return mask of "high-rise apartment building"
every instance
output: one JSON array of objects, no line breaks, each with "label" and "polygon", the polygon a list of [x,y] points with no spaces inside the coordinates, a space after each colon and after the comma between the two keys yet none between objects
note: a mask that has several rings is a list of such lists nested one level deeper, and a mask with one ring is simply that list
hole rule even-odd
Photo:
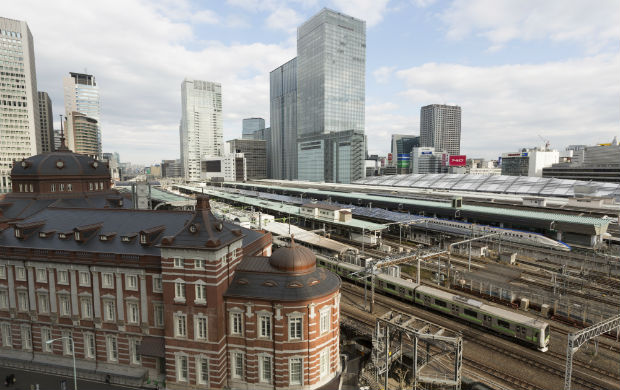
[{"label": "high-rise apartment building", "polygon": [[35,61],[32,35],[26,22],[0,17],[0,70],[1,74],[0,93],[0,193],[11,191],[10,172],[13,162],[37,154],[41,151],[41,142]]},{"label": "high-rise apartment building", "polygon": [[425,147],[433,147],[437,150],[442,150],[446,152],[450,155],[460,155],[461,125],[461,107],[438,104],[433,104],[421,107],[420,124],[420,146]]},{"label": "high-rise apartment building", "polygon": [[72,111],[66,118],[66,124],[65,128],[68,129],[66,137],[69,148],[76,153],[90,156],[94,158],[99,158],[102,156],[100,139],[99,124],[97,120],[80,112]]},{"label": "high-rise apartment building", "polygon": [[265,128],[265,120],[262,118],[245,118],[242,122],[242,139],[254,139],[254,135],[256,131],[260,130]]},{"label": "high-rise apartment building", "polygon": [[295,58],[270,72],[270,123],[272,134],[271,174],[270,178],[292,180],[297,179],[297,58]]},{"label": "high-rise apartment building", "polygon": [[[102,156],[101,143],[100,112],[100,106],[99,89],[95,77],[89,74],[70,72],[70,75],[63,78],[63,85],[65,109],[65,114],[67,117],[74,116],[74,112],[81,113],[80,120],[84,117],[92,119],[87,127],[73,128],[74,120],[67,120],[66,135],[68,148],[77,153],[100,157]],[[92,150],[92,128],[96,122],[97,150]],[[79,145],[75,143],[79,140],[89,138],[87,152],[83,150],[84,145]],[[88,128],[88,134],[79,134],[79,131]]]},{"label": "high-rise apartment building", "polygon": [[[324,164],[323,171],[311,171],[309,167],[317,165],[307,158],[316,158],[316,149],[306,149],[311,146],[307,141],[322,144],[313,146],[333,155],[336,149],[328,150],[327,143],[331,144],[334,139],[340,139],[334,148],[346,147],[347,141],[331,133],[345,132],[356,139],[364,139],[365,91],[366,25],[364,21],[328,9],[324,9],[299,27],[297,37],[297,119],[299,180],[323,180],[329,181],[331,177],[341,182],[363,178],[365,174],[364,157],[358,165],[357,159],[347,161],[345,169],[337,165],[342,159],[332,159],[336,164]],[[347,170],[348,174],[340,176],[339,172]],[[325,154],[323,158],[328,161],[331,155]],[[365,145],[361,146],[365,154]],[[353,147],[356,151],[359,145]]]},{"label": "high-rise apartment building", "polygon": [[196,181],[200,180],[201,170],[201,158],[223,156],[222,94],[221,89],[221,84],[207,81],[185,79],[182,84],[182,116],[180,128],[181,142],[181,158],[184,168],[185,180]]},{"label": "high-rise apartment building", "polygon": [[53,116],[51,100],[47,92],[38,91],[39,118],[41,139],[41,153],[47,153],[55,151],[54,139],[53,120]]}]

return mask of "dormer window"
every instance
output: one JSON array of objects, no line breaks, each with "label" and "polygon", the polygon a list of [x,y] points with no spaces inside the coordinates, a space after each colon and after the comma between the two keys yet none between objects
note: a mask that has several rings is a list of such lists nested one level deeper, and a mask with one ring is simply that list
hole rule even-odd
[{"label": "dormer window", "polygon": [[19,239],[23,238],[23,233],[21,228],[17,228],[17,226],[14,230],[15,237]]},{"label": "dormer window", "polygon": [[74,237],[75,241],[81,241],[81,236],[80,231],[75,231],[74,233]]},{"label": "dormer window", "polygon": [[142,244],[146,244],[148,243],[148,239],[147,234],[143,234],[145,233],[141,234],[140,235],[140,243]]},{"label": "dormer window", "polygon": [[155,242],[155,241],[159,236],[165,229],[165,225],[161,225],[148,229],[144,230],[139,233],[140,235],[140,244],[145,245],[150,245]]},{"label": "dormer window", "polygon": [[59,234],[58,232],[58,237],[59,239],[63,239],[63,240],[68,238],[66,233],[60,232]]},{"label": "dormer window", "polygon": [[121,241],[127,243],[132,242],[132,241],[137,235],[136,233],[132,233],[130,234],[121,236]]},{"label": "dormer window", "polygon": [[100,234],[99,237],[100,241],[111,241],[114,237],[117,234],[115,233],[103,233],[105,234]]}]

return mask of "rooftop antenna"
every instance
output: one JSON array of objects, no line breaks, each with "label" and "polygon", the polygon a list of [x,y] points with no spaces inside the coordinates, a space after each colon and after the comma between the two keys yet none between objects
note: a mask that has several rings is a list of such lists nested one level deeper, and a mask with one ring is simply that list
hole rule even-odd
[{"label": "rooftop antenna", "polygon": [[67,150],[67,146],[66,146],[64,133],[63,124],[63,115],[61,114],[59,114],[60,118],[60,122],[61,128],[60,132],[61,132],[60,138],[61,144],[59,148],[59,150]]}]

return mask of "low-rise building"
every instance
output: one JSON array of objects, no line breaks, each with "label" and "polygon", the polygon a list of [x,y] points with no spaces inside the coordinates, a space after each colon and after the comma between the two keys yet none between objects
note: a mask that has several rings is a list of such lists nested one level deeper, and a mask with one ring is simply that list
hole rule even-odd
[{"label": "low-rise building", "polygon": [[446,162],[447,156],[445,152],[437,150],[433,147],[416,147],[411,151],[412,173],[415,174],[442,173],[447,172]]},{"label": "low-rise building", "polygon": [[238,181],[243,182],[247,181],[247,175],[246,160],[243,153],[230,153],[223,156],[202,158],[201,167],[201,178],[211,181]]},{"label": "low-rise building", "polygon": [[308,203],[300,206],[300,215],[313,218],[324,219],[329,221],[346,222],[350,221],[352,217],[351,209],[339,207],[335,205],[316,203]]},{"label": "low-rise building", "polygon": [[620,183],[620,146],[616,137],[610,144],[591,146],[572,146],[567,149],[573,153],[570,162],[562,162],[543,169],[542,173],[543,177],[566,179]]},{"label": "low-rise building", "polygon": [[543,168],[548,167],[558,162],[560,154],[557,150],[550,150],[546,148],[521,149],[521,151],[512,153],[503,153],[501,159],[501,174],[509,176],[531,176],[542,177]]}]

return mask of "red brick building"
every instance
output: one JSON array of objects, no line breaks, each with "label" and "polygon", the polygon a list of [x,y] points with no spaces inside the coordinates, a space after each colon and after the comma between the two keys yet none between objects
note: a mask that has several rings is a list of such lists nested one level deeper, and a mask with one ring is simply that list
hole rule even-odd
[{"label": "red brick building", "polygon": [[130,384],[151,384],[165,382],[167,388],[317,388],[334,379],[339,371],[339,277],[317,267],[314,255],[304,247],[279,248],[271,257],[271,236],[219,220],[211,212],[207,198],[198,198],[196,212],[132,210],[124,208],[123,198],[109,187],[109,175],[99,162],[66,150],[34,157],[15,164],[12,181],[15,191],[0,200],[0,364],[42,369],[46,367],[71,367],[73,352],[77,358],[78,376],[102,379],[109,374],[112,381]]}]

